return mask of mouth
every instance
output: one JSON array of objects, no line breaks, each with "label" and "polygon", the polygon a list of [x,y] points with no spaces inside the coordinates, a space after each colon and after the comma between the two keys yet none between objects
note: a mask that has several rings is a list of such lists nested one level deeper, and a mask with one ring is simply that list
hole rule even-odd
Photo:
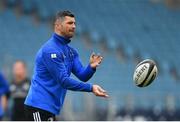
[{"label": "mouth", "polygon": [[70,32],[75,32],[75,29],[70,29]]},{"label": "mouth", "polygon": [[70,31],[69,33],[72,35],[74,35],[75,31]]},{"label": "mouth", "polygon": [[76,30],[71,30],[69,31],[74,33],[75,31]]}]

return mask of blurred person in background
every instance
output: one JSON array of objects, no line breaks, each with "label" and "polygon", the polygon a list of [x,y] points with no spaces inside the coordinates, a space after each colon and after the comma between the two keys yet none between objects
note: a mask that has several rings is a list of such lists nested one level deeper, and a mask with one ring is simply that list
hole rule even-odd
[{"label": "blurred person in background", "polygon": [[9,92],[9,85],[7,81],[2,74],[1,72],[0,74],[0,122],[3,118],[5,110],[6,112],[7,106],[7,98],[9,95],[8,96]]},{"label": "blurred person in background", "polygon": [[24,101],[28,91],[29,87],[30,80],[27,76],[27,71],[26,64],[22,61],[19,60],[17,61],[13,64],[13,71],[12,69],[13,74],[13,78],[12,82],[10,86],[11,96],[13,104],[12,107],[11,119],[12,121],[16,121],[25,120],[24,117],[25,117],[24,112]]},{"label": "blurred person in background", "polygon": [[[58,115],[62,108],[67,90],[79,91],[90,92],[94,93],[97,96],[104,97],[108,97],[107,93],[98,85],[93,85],[89,83],[83,83],[90,79],[96,71],[96,67],[100,64],[102,60],[102,56],[93,53],[90,57],[90,61],[88,67],[83,67],[78,54],[76,50],[68,45],[71,41],[70,39],[72,38],[75,32],[76,25],[75,24],[75,18],[73,14],[69,11],[61,11],[56,14],[56,18],[54,24],[54,33],[50,39],[43,45],[36,55],[36,59],[33,80],[32,78],[30,89],[26,98],[25,103],[25,111],[28,121],[46,121],[50,120],[51,121],[55,120],[55,115]],[[70,76],[71,72],[82,81],[73,80]]]}]

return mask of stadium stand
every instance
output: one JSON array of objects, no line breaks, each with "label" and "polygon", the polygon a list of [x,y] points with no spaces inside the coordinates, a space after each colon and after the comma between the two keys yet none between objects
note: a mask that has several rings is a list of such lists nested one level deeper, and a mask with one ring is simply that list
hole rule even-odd
[{"label": "stadium stand", "polygon": [[[92,83],[96,83],[102,85],[109,93],[111,97],[107,102],[98,98],[96,99],[91,96],[92,107],[94,104],[94,110],[90,112],[95,120],[180,120],[180,108],[179,104],[180,100],[179,88],[180,74],[180,67],[179,63],[180,57],[179,52],[180,40],[180,10],[171,9],[161,3],[154,3],[149,0],[138,0],[134,1],[130,0],[97,0],[84,0],[80,1],[76,0],[69,2],[66,0],[38,0],[1,0],[0,21],[0,53],[1,59],[0,66],[5,68],[10,79],[10,65],[17,59],[22,59],[27,62],[30,76],[32,75],[34,63],[35,55],[40,46],[50,37],[53,31],[50,25],[52,22],[52,18],[58,10],[70,10],[74,12],[76,16],[77,26],[77,32],[71,44],[74,47],[76,47],[84,64],[87,64],[89,56],[92,51],[99,52],[104,56],[104,60],[102,64],[95,75],[91,80]],[[146,88],[139,88],[135,86],[132,80],[133,72],[137,62],[147,58],[153,59],[158,63],[159,75],[153,84]],[[88,120],[88,116],[81,117],[87,113],[86,106],[80,106],[87,98],[88,94],[78,94],[70,92],[67,101],[73,99],[74,103],[67,103],[60,117],[60,120]],[[16,7],[20,8],[21,13],[19,17],[15,10]],[[34,22],[34,18],[38,18],[38,24]],[[67,112],[70,108],[72,112]],[[73,111],[76,111],[76,115],[74,115]]]}]

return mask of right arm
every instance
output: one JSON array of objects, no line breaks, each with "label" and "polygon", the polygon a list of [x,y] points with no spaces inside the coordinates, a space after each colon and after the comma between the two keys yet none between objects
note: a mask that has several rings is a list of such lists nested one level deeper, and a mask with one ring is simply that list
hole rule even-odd
[{"label": "right arm", "polygon": [[[49,72],[53,78],[55,80],[59,82],[63,88],[75,91],[81,91],[92,92],[92,85],[88,83],[84,83],[73,79],[69,77],[64,63],[63,58],[61,54],[62,53],[56,52],[49,53],[43,52],[42,56],[44,64],[45,64]],[[52,57],[52,54],[56,56],[54,57]]]}]

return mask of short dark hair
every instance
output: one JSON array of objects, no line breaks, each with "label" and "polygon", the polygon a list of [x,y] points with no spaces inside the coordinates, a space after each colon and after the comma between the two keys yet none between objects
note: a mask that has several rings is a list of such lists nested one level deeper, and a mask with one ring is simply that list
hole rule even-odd
[{"label": "short dark hair", "polygon": [[56,20],[61,18],[62,20],[65,16],[74,17],[75,17],[73,13],[68,10],[64,10],[66,11],[61,11],[57,12],[55,19]]}]

